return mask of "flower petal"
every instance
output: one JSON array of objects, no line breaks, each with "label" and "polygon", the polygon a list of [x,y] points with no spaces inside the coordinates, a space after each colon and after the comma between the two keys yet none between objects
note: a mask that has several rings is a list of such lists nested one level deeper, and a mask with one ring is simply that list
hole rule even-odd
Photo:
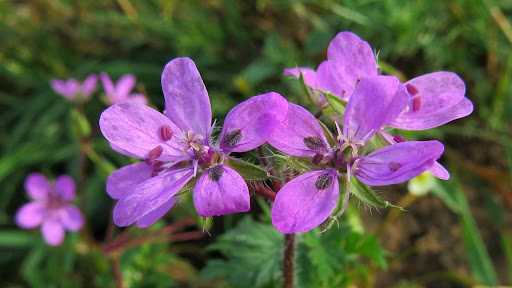
[{"label": "flower petal", "polygon": [[189,168],[174,170],[165,172],[157,176],[151,178],[139,184],[134,188],[134,192],[118,201],[113,212],[114,223],[118,226],[128,226],[136,222],[157,209],[174,198],[177,194],[193,176],[193,169]]},{"label": "flower petal", "polygon": [[102,83],[104,91],[104,92],[110,103],[111,104],[115,104],[117,99],[115,91],[115,88],[111,78],[110,77],[107,73],[102,72],[100,75],[100,79]]},{"label": "flower petal", "polygon": [[284,185],[278,193],[274,202],[272,209],[272,222],[275,228],[283,233],[295,233],[306,232],[322,224],[331,214],[336,207],[339,196],[339,183],[335,170],[320,170],[308,172],[293,179]]},{"label": "flower petal", "polygon": [[470,100],[464,97],[465,91],[465,85],[463,81],[456,73],[441,71],[422,75],[409,81],[404,85],[409,88],[410,99],[408,107],[392,122],[392,126],[398,128],[408,130],[424,130],[440,126],[453,120],[467,116],[473,111],[473,106]]},{"label": "flower petal", "polygon": [[30,202],[30,203],[23,205],[17,212],[15,217],[16,223],[20,228],[29,229],[34,228],[38,226],[42,223],[44,216],[46,212],[44,204],[40,202]]},{"label": "flower petal", "polygon": [[218,165],[204,172],[194,187],[193,195],[194,205],[198,214],[204,217],[208,217],[242,212],[246,212],[250,210],[250,199],[247,185],[242,177],[234,170],[229,167],[222,165]]},{"label": "flower petal", "polygon": [[282,75],[294,77],[298,79],[300,79],[302,73],[302,76],[304,80],[305,85],[313,89],[319,90],[317,75],[317,74],[315,70],[307,67],[298,67],[294,68],[285,68]]},{"label": "flower petal", "polygon": [[280,126],[276,128],[269,138],[268,142],[275,148],[286,154],[299,157],[311,157],[318,153],[327,153],[329,145],[325,137],[322,129],[316,118],[312,114],[302,107],[293,103],[289,103],[285,121],[281,122]]},{"label": "flower petal", "polygon": [[433,163],[435,164],[428,170],[432,173],[432,175],[435,177],[442,180],[449,180],[450,176],[449,171],[442,165],[438,162],[437,161]]},{"label": "flower petal", "polygon": [[61,244],[63,242],[65,234],[64,229],[61,223],[55,220],[48,220],[43,223],[41,230],[46,243],[52,246],[57,246]]},{"label": "flower petal", "polygon": [[81,92],[84,97],[87,98],[96,90],[97,80],[97,76],[93,74],[91,74],[85,79],[81,86]]},{"label": "flower petal", "polygon": [[271,92],[252,97],[233,108],[226,116],[220,138],[220,146],[223,151],[228,152],[243,152],[251,150],[265,143],[270,135],[285,118],[288,107],[288,103],[279,93]]},{"label": "flower petal", "polygon": [[24,183],[24,187],[27,193],[32,199],[37,200],[45,199],[48,195],[49,192],[52,188],[47,178],[43,175],[39,173],[31,173],[26,179]]},{"label": "flower petal", "polygon": [[371,186],[379,186],[395,184],[404,182],[418,175],[431,168],[436,160],[443,154],[444,146],[438,141],[406,141],[382,148],[360,158],[356,166],[355,176],[364,183]]},{"label": "flower petal", "polygon": [[344,129],[343,133],[351,142],[364,142],[381,129],[384,125],[388,124],[397,117],[407,104],[408,94],[395,76],[377,76],[375,77],[361,79],[348,103],[344,117]]},{"label": "flower petal", "polygon": [[337,67],[341,65],[339,63],[332,61],[326,60],[321,63],[318,68],[317,71],[318,84],[321,90],[328,92],[336,96],[345,101],[351,96],[355,88],[356,80],[352,78],[352,74],[344,72],[345,73],[341,73],[337,70],[343,70],[343,66]]},{"label": "flower petal", "polygon": [[156,209],[144,216],[139,219],[136,223],[137,227],[142,228],[146,228],[154,224],[155,223],[167,213],[175,204],[177,200],[175,196],[173,198]]},{"label": "flower petal", "polygon": [[55,182],[55,191],[60,195],[62,199],[70,201],[74,199],[75,197],[75,182],[72,177],[71,177],[67,175],[62,175],[57,178]]},{"label": "flower petal", "polygon": [[106,188],[108,195],[114,199],[119,199],[124,198],[130,195],[134,190],[137,185],[151,178],[152,171],[152,167],[144,162],[141,162],[133,164],[127,165],[115,171],[107,178]]},{"label": "flower petal", "polygon": [[134,75],[130,74],[125,74],[117,81],[115,89],[116,93],[120,99],[127,99],[129,94],[135,86],[136,82],[136,78]]},{"label": "flower petal", "polygon": [[70,231],[77,231],[83,226],[84,222],[83,216],[82,215],[79,209],[75,206],[70,204],[59,210],[59,219],[64,228]]},{"label": "flower petal", "polygon": [[183,57],[171,60],[165,67],[162,74],[161,84],[165,98],[165,114],[179,127],[186,132],[190,130],[207,138],[211,123],[212,116],[210,103],[208,94],[199,72],[195,64],[190,58]]},{"label": "flower petal", "polygon": [[134,94],[130,94],[128,98],[128,102],[129,100],[132,104],[133,103],[141,105],[147,105],[147,101],[148,102],[146,97],[144,94],[136,93]]},{"label": "flower petal", "polygon": [[160,133],[162,126],[169,126],[175,136],[182,133],[166,116],[151,108],[146,106],[126,102],[111,106],[102,113],[100,117],[100,128],[104,136],[117,151],[125,155],[145,159],[150,151],[159,146],[162,148],[162,154],[156,159],[160,160],[173,161],[184,159],[184,154],[175,137],[168,141],[162,141]]},{"label": "flower petal", "polygon": [[375,56],[370,45],[355,34],[350,32],[339,32],[330,43],[328,48],[327,55],[328,61],[323,62],[319,67],[317,71],[318,73],[319,85],[328,91],[338,96],[342,99],[348,99],[352,94],[359,80],[370,77],[377,76],[378,72]]},{"label": "flower petal", "polygon": [[79,91],[80,87],[80,85],[78,81],[74,79],[64,80],[55,79],[50,81],[50,83],[53,90],[57,93],[64,97],[69,99],[70,100],[74,98]]}]

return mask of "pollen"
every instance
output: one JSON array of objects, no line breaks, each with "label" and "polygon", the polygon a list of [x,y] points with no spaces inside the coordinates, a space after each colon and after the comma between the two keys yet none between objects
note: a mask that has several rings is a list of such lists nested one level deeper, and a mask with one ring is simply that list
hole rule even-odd
[{"label": "pollen", "polygon": [[164,125],[160,127],[160,136],[161,140],[166,141],[170,140],[172,138],[173,134],[173,132],[170,126],[168,125]]},{"label": "pollen", "polygon": [[331,185],[333,181],[333,176],[329,174],[326,173],[319,176],[315,182],[315,187],[319,190],[324,190],[331,186]]},{"label": "pollen", "polygon": [[242,137],[242,133],[240,129],[235,129],[225,134],[222,140],[222,144],[223,146],[232,147],[239,143]]}]

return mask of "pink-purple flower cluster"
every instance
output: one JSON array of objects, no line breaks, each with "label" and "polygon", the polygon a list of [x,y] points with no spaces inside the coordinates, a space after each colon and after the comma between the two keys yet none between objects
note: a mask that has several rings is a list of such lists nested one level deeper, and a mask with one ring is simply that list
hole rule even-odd
[{"label": "pink-purple flower cluster", "polygon": [[[132,93],[136,83],[136,79],[134,75],[128,74],[121,76],[116,83],[113,82],[109,75],[103,72],[99,77],[102,83],[105,95],[106,102],[110,105],[120,103],[129,102],[141,104],[147,104],[147,100],[144,94],[140,93]],[[54,79],[50,81],[50,85],[55,92],[70,101],[76,103],[82,103],[88,101],[96,90],[98,77],[94,74],[90,74],[81,84],[78,80],[72,78],[66,80]]]},{"label": "pink-purple flower cluster", "polygon": [[[101,115],[99,123],[102,133],[115,151],[142,161],[119,168],[107,178],[107,193],[117,201],[113,213],[114,223],[119,226],[148,227],[164,216],[177,202],[186,185],[191,182],[195,209],[200,216],[208,217],[250,211],[250,198],[248,185],[236,169],[229,164],[234,152],[247,152],[267,143],[284,154],[309,160],[310,170],[284,184],[278,193],[272,208],[272,224],[283,233],[306,232],[322,224],[333,214],[336,207],[346,208],[350,194],[350,184],[354,177],[370,187],[402,183],[428,170],[441,179],[449,179],[448,171],[437,162],[445,147],[438,141],[406,141],[399,135],[391,135],[386,129],[420,130],[433,128],[470,114],[473,108],[472,103],[465,96],[464,82],[453,72],[437,72],[423,75],[402,84],[397,77],[380,75],[375,57],[369,44],[351,32],[341,32],[333,39],[328,48],[327,59],[315,70],[307,68],[288,68],[284,74],[303,78],[306,85],[320,95],[332,94],[346,102],[345,113],[337,117],[343,123],[334,123],[338,132],[335,141],[329,141],[319,121],[303,107],[286,101],[279,93],[271,92],[252,97],[236,106],[228,113],[218,136],[214,138],[210,101],[206,88],[194,62],[188,58],[174,58],[163,69],[161,83],[165,101],[165,111],[161,113],[147,106],[144,95],[130,93],[136,83],[134,75],[125,75],[114,84],[106,74],[100,75],[110,106]],[[382,137],[390,144],[370,152],[368,143],[374,137]],[[20,224],[30,227],[44,222],[39,219],[31,222],[20,216]],[[60,217],[61,227],[70,227]],[[345,191],[345,197],[340,201],[340,191]],[[65,93],[84,95],[83,91]],[[43,204],[45,211],[54,211]],[[57,181],[55,191],[60,189]]]},{"label": "pink-purple flower cluster", "polygon": [[75,182],[70,176],[64,175],[60,176],[53,182],[49,181],[44,175],[37,173],[32,173],[25,179],[25,189],[28,195],[32,200],[30,203],[26,204],[19,209],[16,215],[16,221],[17,225],[24,229],[32,229],[40,226],[44,239],[49,245],[56,246],[61,244],[64,239],[65,230],[72,231],[77,231],[82,227],[84,220],[80,210],[74,205],[69,203],[75,199]]},{"label": "pink-purple flower cluster", "polygon": [[193,179],[196,179],[193,191],[193,200],[198,215],[207,217],[248,211],[250,207],[249,189],[241,175],[225,163],[232,152],[247,152],[265,143],[267,138],[285,117],[288,104],[282,96],[273,92],[253,97],[241,103],[232,109],[226,117],[218,141],[212,140],[212,114],[207,90],[193,61],[188,58],[176,58],[166,65],[162,74],[162,87],[165,99],[165,110],[163,114],[147,106],[128,103],[115,104],[103,112],[100,118],[100,127],[103,134],[110,143],[113,149],[122,154],[140,159],[140,162],[123,167],[112,174],[107,181],[107,192],[114,199],[118,200],[113,213],[114,223],[120,227],[135,224],[140,227],[146,227],[153,224],[174,206],[183,187]]}]

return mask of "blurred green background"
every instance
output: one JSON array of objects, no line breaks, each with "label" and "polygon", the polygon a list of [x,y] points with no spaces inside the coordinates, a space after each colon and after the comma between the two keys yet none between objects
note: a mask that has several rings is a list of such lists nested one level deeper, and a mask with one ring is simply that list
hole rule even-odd
[{"label": "blurred green background", "polygon": [[[187,55],[194,59],[207,86],[215,115],[219,119],[240,100],[272,89],[299,103],[306,103],[299,81],[281,76],[283,68],[297,65],[314,67],[323,60],[329,40],[339,31],[351,30],[370,42],[378,52],[382,70],[405,79],[437,70],[455,71],[466,81],[468,97],[475,103],[475,112],[469,117],[430,131],[407,134],[413,139],[439,138],[448,146],[443,161],[450,169],[453,178],[447,182],[436,182],[428,195],[419,196],[407,192],[407,184],[380,191],[383,198],[407,208],[405,212],[390,208],[376,210],[354,201],[340,228],[321,234],[312,231],[299,239],[296,274],[297,287],[458,287],[512,285],[512,134],[510,118],[512,113],[512,1],[459,0],[445,1],[378,0],[345,1],[267,0],[245,1],[226,0],[184,1],[147,0],[71,1],[43,0],[21,1],[0,0],[0,287],[113,287],[121,274],[126,287],[279,287],[282,238],[269,224],[265,201],[254,201],[251,217],[235,216],[216,218],[209,234],[197,241],[156,241],[113,253],[105,253],[102,245],[121,233],[109,224],[112,202],[104,191],[105,179],[110,169],[128,163],[127,158],[113,153],[98,132],[97,120],[105,105],[101,100],[101,90],[82,108],[92,128],[92,136],[79,141],[73,119],[73,105],[50,89],[49,80],[53,78],[83,78],[90,73],[107,72],[116,78],[125,73],[134,73],[138,79],[137,90],[146,93],[153,105],[163,108],[159,73],[170,58]],[[46,247],[37,232],[17,230],[12,219],[16,209],[27,200],[23,187],[24,176],[35,170],[54,177],[67,172],[79,182],[79,203],[87,217],[87,227],[79,235],[68,234],[65,245],[57,248]],[[169,223],[195,215],[188,200],[166,216]],[[166,224],[162,221],[149,230],[129,229],[127,233],[140,237],[156,234]],[[201,225],[184,231],[201,230]]]}]

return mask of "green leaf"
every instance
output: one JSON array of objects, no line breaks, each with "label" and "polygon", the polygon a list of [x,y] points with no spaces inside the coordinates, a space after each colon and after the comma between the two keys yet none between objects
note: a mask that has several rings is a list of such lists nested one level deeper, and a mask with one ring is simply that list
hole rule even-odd
[{"label": "green leaf", "polygon": [[34,235],[28,231],[10,230],[0,231],[0,247],[25,247],[32,246],[34,242]]},{"label": "green leaf", "polygon": [[497,285],[497,277],[490,257],[481,236],[476,223],[472,215],[466,198],[458,183],[456,178],[452,177],[451,182],[439,182],[438,188],[434,190],[436,195],[437,195],[455,212],[459,214],[462,226],[462,233],[464,244],[471,269],[476,279],[477,279],[483,284],[493,286]]},{"label": "green leaf", "polygon": [[506,233],[502,233],[502,245],[507,265],[507,273],[509,277],[508,281],[512,283],[512,234],[510,233],[504,232]]},{"label": "green leaf", "polygon": [[361,201],[373,207],[382,208],[392,207],[402,209],[401,207],[396,206],[385,200],[369,187],[365,185],[358,180],[354,176],[351,179],[351,193],[357,197]]},{"label": "green leaf", "polygon": [[71,111],[71,115],[72,127],[74,134],[80,139],[84,138],[89,137],[91,132],[91,128],[89,123],[85,116],[77,110],[75,109]]},{"label": "green leaf", "polygon": [[216,242],[208,247],[207,250],[221,252],[226,258],[226,260],[215,259],[208,262],[202,273],[202,277],[208,279],[225,279],[227,282],[236,287],[265,287],[279,280],[281,273],[281,264],[283,240],[283,235],[276,231],[271,225],[254,222],[250,217],[244,217],[235,228],[220,236]]},{"label": "green leaf", "polygon": [[334,146],[337,142],[336,139],[328,127],[323,122],[319,120],[320,121],[318,121],[329,143],[330,144]]},{"label": "green leaf", "polygon": [[251,181],[262,181],[267,179],[270,175],[266,170],[259,166],[243,160],[234,158],[229,158],[227,161],[227,165],[234,169],[245,179]]},{"label": "green leaf", "polygon": [[324,93],[324,95],[327,101],[332,108],[335,113],[340,117],[344,114],[345,110],[345,104],[341,99],[336,96],[329,93]]}]

